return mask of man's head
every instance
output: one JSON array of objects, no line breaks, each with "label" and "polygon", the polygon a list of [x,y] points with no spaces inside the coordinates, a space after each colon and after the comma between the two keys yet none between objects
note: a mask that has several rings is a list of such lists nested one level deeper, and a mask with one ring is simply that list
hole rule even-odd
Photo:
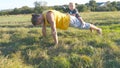
[{"label": "man's head", "polygon": [[32,16],[31,21],[34,26],[38,25],[42,23],[42,14],[32,14]]},{"label": "man's head", "polygon": [[71,2],[69,4],[69,8],[70,10],[74,10],[75,8],[75,3]]}]

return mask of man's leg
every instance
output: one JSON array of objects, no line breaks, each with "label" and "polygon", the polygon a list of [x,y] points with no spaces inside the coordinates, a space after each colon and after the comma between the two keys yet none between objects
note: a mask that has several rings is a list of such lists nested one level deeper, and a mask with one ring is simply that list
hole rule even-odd
[{"label": "man's leg", "polygon": [[93,32],[92,28],[90,28],[90,31]]},{"label": "man's leg", "polygon": [[91,30],[96,30],[98,34],[102,34],[102,29],[97,27],[94,25],[90,24],[90,30],[93,31]]}]

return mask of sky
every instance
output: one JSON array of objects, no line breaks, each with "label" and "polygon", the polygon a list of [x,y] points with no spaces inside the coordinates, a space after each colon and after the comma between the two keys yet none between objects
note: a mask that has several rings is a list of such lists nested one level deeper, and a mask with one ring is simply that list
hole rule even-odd
[{"label": "sky", "polygon": [[[61,5],[69,4],[69,2],[72,2],[80,4],[84,4],[89,2],[89,0],[0,0],[0,10],[10,9],[19,8],[23,6],[34,7],[34,2],[36,1],[40,2],[38,1],[46,1],[47,2],[47,6]],[[102,2],[111,1],[109,2],[116,1],[120,1],[120,0],[96,0],[96,2]]]}]

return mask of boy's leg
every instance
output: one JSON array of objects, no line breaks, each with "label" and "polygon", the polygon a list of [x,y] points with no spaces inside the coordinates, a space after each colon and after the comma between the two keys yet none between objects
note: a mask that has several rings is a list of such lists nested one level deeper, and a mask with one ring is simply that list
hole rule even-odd
[{"label": "boy's leg", "polygon": [[70,18],[70,26],[71,26],[82,29],[90,29],[92,32],[92,30],[96,30],[98,34],[102,34],[102,30],[94,25],[93,25],[89,23],[85,23],[85,26],[83,28],[82,25],[78,19],[76,17],[72,16]]},{"label": "boy's leg", "polygon": [[70,16],[70,26],[78,28],[81,24],[79,20],[74,16]]},{"label": "boy's leg", "polygon": [[70,16],[70,26],[71,26],[82,29],[90,29],[90,24],[88,23],[83,22],[85,23],[84,26],[84,28],[81,22],[80,23],[79,19],[74,16]]}]

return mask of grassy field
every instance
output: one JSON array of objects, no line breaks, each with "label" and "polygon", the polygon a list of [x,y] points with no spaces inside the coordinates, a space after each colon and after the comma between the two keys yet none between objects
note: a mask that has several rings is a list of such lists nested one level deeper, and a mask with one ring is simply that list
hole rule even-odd
[{"label": "grassy field", "polygon": [[82,30],[70,27],[68,30],[63,31],[58,29],[59,45],[58,47],[55,47],[53,41],[51,34],[50,28],[47,28],[47,38],[43,38],[42,35],[41,31],[41,27],[34,27],[30,26],[32,25],[30,21],[31,15],[16,15],[4,16],[0,16],[0,68],[120,68],[120,18],[120,12],[83,12],[85,13],[81,13],[81,15],[86,22],[89,22],[103,29],[103,33],[102,37],[96,34],[96,32],[91,33],[89,30]]}]

